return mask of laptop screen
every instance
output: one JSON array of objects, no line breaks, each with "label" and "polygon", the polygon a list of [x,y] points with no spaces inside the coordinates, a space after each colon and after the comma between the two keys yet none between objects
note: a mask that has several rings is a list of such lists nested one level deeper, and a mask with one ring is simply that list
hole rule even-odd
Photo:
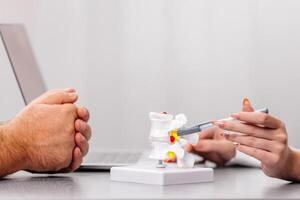
[{"label": "laptop screen", "polygon": [[0,86],[1,95],[0,102],[0,122],[6,121],[10,119],[24,107],[24,102],[19,88],[8,56],[3,40],[2,36],[0,31],[0,81],[1,79]]},{"label": "laptop screen", "polygon": [[34,99],[46,91],[46,88],[41,74],[35,59],[26,31],[22,25],[6,25],[0,24],[0,30],[2,37],[2,47],[3,43],[6,50],[6,57],[8,57],[11,64],[11,67],[16,78],[22,96],[26,104],[30,103]]}]

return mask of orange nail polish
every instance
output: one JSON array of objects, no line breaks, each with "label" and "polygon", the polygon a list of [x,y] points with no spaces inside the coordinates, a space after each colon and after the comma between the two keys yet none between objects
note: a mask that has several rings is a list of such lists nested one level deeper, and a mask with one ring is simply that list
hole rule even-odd
[{"label": "orange nail polish", "polygon": [[246,97],[244,97],[243,101],[243,105],[246,106],[251,105],[250,100]]},{"label": "orange nail polish", "polygon": [[76,89],[74,88],[65,88],[64,91],[67,92],[76,92]]}]

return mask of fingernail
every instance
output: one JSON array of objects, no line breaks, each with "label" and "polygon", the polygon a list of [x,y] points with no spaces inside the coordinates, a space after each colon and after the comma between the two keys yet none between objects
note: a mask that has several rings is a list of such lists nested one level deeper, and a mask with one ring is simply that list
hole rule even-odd
[{"label": "fingernail", "polygon": [[77,89],[73,88],[69,87],[71,88],[65,88],[64,91],[69,92],[76,92],[76,90]]},{"label": "fingernail", "polygon": [[239,143],[234,142],[233,144],[234,144],[236,148],[239,146]]},{"label": "fingernail", "polygon": [[86,115],[86,110],[84,106],[81,106],[80,108],[83,115]]},{"label": "fingernail", "polygon": [[240,117],[239,113],[235,113],[230,116],[235,119],[239,119]]},{"label": "fingernail", "polygon": [[247,106],[251,105],[250,100],[246,97],[244,97],[243,101],[243,105],[246,106]]},{"label": "fingernail", "polygon": [[84,142],[85,138],[82,134],[81,137],[81,141]]},{"label": "fingernail", "polygon": [[87,129],[87,125],[85,123],[81,123],[80,126],[81,131],[85,131]]},{"label": "fingernail", "polygon": [[221,128],[223,128],[225,125],[226,124],[222,121],[218,121],[214,122],[215,125]]},{"label": "fingernail", "polygon": [[73,99],[77,98],[78,94],[77,96],[77,93],[72,92],[72,93],[67,94]]}]

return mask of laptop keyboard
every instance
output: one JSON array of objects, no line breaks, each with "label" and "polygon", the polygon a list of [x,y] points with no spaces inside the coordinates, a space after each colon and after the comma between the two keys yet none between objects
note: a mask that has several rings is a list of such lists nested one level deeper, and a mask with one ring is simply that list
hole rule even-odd
[{"label": "laptop keyboard", "polygon": [[99,152],[95,153],[93,153],[89,154],[87,158],[84,161],[88,163],[94,163],[113,164],[133,164],[137,162],[141,156],[141,153],[129,153],[117,152],[118,153],[105,152],[97,153]]}]

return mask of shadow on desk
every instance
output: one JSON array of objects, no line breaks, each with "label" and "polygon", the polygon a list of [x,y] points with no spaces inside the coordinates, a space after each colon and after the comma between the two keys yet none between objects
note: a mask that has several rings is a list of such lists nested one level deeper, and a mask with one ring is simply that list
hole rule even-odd
[{"label": "shadow on desk", "polygon": [[[39,197],[43,196],[54,197],[64,196],[66,195],[71,196],[75,195],[78,190],[78,186],[75,183],[71,177],[59,176],[54,176],[39,176],[29,177],[27,176],[15,178],[5,178],[0,180],[0,194],[9,198],[20,198],[20,196],[25,198],[29,196],[32,197]],[[55,191],[55,194],[53,194],[53,191]]]},{"label": "shadow on desk", "polygon": [[[265,191],[265,195],[268,196],[272,195],[275,196],[286,196],[290,198],[295,198],[299,199],[300,197],[300,187],[299,189],[300,183],[294,183],[290,182],[290,183],[283,184],[278,186],[268,187]],[[292,195],[295,194],[298,193],[298,195],[294,196]]]}]

